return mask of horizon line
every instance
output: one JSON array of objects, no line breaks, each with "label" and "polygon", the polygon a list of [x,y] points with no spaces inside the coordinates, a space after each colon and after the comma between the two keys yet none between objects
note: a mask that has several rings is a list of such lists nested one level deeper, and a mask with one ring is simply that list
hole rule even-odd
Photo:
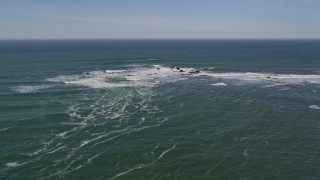
[{"label": "horizon line", "polygon": [[316,41],[320,40],[320,38],[299,38],[294,37],[290,38],[9,38],[1,39],[0,37],[0,41],[93,41],[91,40],[98,41],[102,41],[113,40],[111,41],[120,40],[118,41],[127,40],[209,40],[207,41],[214,40],[307,40],[312,41],[312,40]]}]

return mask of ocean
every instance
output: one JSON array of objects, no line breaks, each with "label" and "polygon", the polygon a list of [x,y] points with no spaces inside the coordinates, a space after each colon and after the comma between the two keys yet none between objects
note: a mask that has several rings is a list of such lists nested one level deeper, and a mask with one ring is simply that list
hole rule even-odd
[{"label": "ocean", "polygon": [[320,179],[320,41],[314,40],[22,40],[0,42],[0,179],[176,179]]}]

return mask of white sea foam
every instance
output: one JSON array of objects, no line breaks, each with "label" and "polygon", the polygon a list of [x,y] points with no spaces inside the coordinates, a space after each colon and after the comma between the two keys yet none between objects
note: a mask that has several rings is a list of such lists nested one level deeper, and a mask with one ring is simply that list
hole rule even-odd
[{"label": "white sea foam", "polygon": [[243,73],[216,73],[204,72],[199,74],[215,78],[222,79],[233,80],[237,80],[249,83],[264,83],[268,82],[272,83],[276,83],[280,85],[292,84],[311,83],[320,84],[320,75],[309,75],[289,74],[280,74],[260,73],[249,73],[251,72]]},{"label": "white sea foam", "polygon": [[214,67],[206,67],[202,69],[206,70],[213,70],[217,68]]},{"label": "white sea foam", "polygon": [[165,155],[170,151],[174,149],[176,146],[177,145],[173,145],[172,147],[168,149],[161,153],[159,157],[155,160],[152,162],[148,164],[141,164],[137,165],[126,171],[120,173],[116,175],[109,179],[110,180],[116,179],[117,178],[121,176],[123,176],[133,171],[144,168],[148,167],[154,164],[158,161]]},{"label": "white sea foam", "polygon": [[223,83],[214,83],[216,84],[212,84],[210,85],[217,86],[227,86],[227,84]]},{"label": "white sea foam", "polygon": [[[104,72],[108,73],[112,73],[110,74],[114,73],[118,73],[125,72],[125,70],[107,70]],[[98,73],[101,71],[96,72]]]},{"label": "white sea foam", "polygon": [[133,69],[125,70],[117,70],[95,71],[90,72],[80,75],[67,75],[61,76],[61,75],[51,78],[46,79],[47,81],[56,82],[62,82],[66,84],[70,84],[86,86],[94,88],[106,88],[129,87],[133,87],[142,86],[146,87],[171,82],[175,82],[180,80],[184,80],[189,73],[188,72],[195,69],[189,68],[185,68],[181,69],[185,72],[180,72],[180,70],[168,68],[159,65],[155,65],[150,67],[140,67],[135,65]]},{"label": "white sea foam", "polygon": [[316,105],[310,105],[309,108],[317,110],[320,110],[320,106]]},{"label": "white sea foam", "polygon": [[[218,73],[205,71],[198,73],[189,73],[196,69],[190,68],[181,68],[179,69],[166,67],[159,65],[154,65],[150,67],[134,66],[127,70],[115,70],[95,71],[84,73],[80,75],[61,75],[51,78],[46,79],[47,81],[56,82],[61,82],[67,84],[86,86],[93,88],[106,88],[129,87],[150,87],[171,82],[189,79],[191,75],[195,77],[210,77],[212,78],[233,81],[227,83],[262,83],[277,86],[281,85],[296,84],[311,83],[320,84],[320,75],[315,74],[311,75],[287,74],[258,73],[247,72],[245,73]],[[225,83],[217,83],[212,86],[223,86],[228,85]],[[213,68],[206,68],[211,70]]]},{"label": "white sea foam", "polygon": [[0,129],[0,132],[8,130],[12,128],[13,127],[6,127],[8,128],[4,128]]},{"label": "white sea foam", "polygon": [[71,81],[78,80],[80,77],[80,75],[59,75],[57,76],[56,76],[52,78],[47,78],[46,81],[55,82],[60,82]]},{"label": "white sea foam", "polygon": [[8,168],[12,168],[17,167],[23,164],[24,163],[20,164],[17,162],[8,162],[10,163],[6,163],[6,167]]},{"label": "white sea foam", "polygon": [[243,157],[248,158],[249,158],[250,155],[248,153],[248,149],[245,149],[242,155]]},{"label": "white sea foam", "polygon": [[[42,168],[40,174],[45,174],[50,171],[48,178],[43,176],[38,179],[62,178],[74,171],[78,171],[92,162],[99,154],[89,157],[82,153],[88,149],[100,148],[97,145],[103,145],[108,148],[112,146],[111,142],[122,136],[124,136],[151,128],[160,126],[169,119],[165,118],[151,118],[150,114],[161,112],[159,108],[151,102],[155,101],[152,97],[157,96],[159,92],[153,90],[153,88],[143,87],[144,88],[122,90],[114,94],[105,93],[100,96],[94,96],[86,95],[69,102],[69,108],[64,112],[70,116],[63,122],[58,125],[64,125],[63,131],[56,130],[54,134],[50,134],[50,137],[43,138],[43,146],[33,152],[24,154],[29,155],[30,162],[40,161],[48,155],[53,156],[59,153],[59,158]],[[106,75],[106,71],[93,71],[95,72],[85,73],[77,76],[72,76],[72,81],[83,78],[92,78],[96,76]],[[127,73],[130,71],[120,71],[113,73],[108,72],[106,80],[111,82],[113,77],[122,77],[122,73]],[[158,154],[158,159],[155,159],[155,162],[165,156],[170,150],[166,150],[162,154],[155,150],[154,155]],[[71,137],[80,137],[73,143],[67,143],[67,139]],[[19,166],[19,162],[13,163],[6,166]],[[136,114],[141,118],[131,118]],[[91,104],[86,104],[89,99]],[[137,110],[131,111],[132,107]],[[155,66],[151,68],[156,68],[160,66]],[[131,80],[134,82],[141,80]],[[69,78],[58,77],[64,79]],[[160,83],[163,82],[160,78]],[[57,169],[58,166],[62,168]],[[9,170],[12,168],[5,168]]]},{"label": "white sea foam", "polygon": [[19,86],[16,86],[11,88],[11,90],[21,93],[28,93],[37,92],[39,90],[47,89],[52,87],[52,85],[38,85],[34,86],[28,85],[23,85]]}]

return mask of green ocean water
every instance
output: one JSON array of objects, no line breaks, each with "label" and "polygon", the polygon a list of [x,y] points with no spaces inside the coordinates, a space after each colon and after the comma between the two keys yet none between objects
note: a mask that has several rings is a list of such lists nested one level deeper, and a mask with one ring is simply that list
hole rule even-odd
[{"label": "green ocean water", "polygon": [[[0,179],[320,179],[320,41],[247,40],[123,40],[83,41],[0,41]],[[201,73],[191,73],[197,70]]]}]

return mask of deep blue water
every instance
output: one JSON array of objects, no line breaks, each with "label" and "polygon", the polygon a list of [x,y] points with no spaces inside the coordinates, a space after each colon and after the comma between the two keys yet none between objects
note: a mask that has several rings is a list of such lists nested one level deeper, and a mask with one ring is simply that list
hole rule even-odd
[{"label": "deep blue water", "polygon": [[[320,179],[320,172],[320,41],[296,40],[69,40],[33,41],[0,41],[0,179],[176,179]],[[191,73],[197,70],[201,73]]]}]

